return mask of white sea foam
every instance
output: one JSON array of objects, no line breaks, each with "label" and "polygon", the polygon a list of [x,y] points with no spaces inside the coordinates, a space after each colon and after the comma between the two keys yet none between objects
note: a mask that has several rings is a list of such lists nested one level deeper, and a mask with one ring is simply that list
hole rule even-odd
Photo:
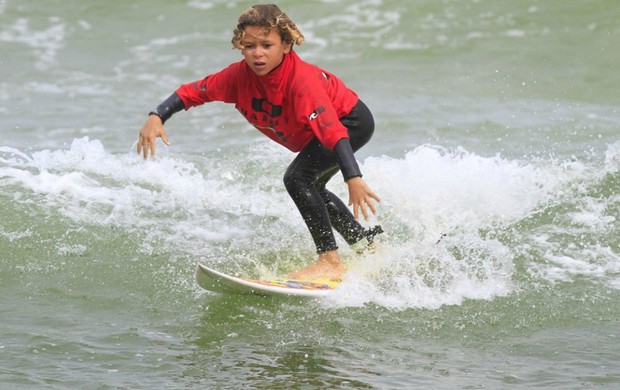
[{"label": "white sea foam", "polygon": [[[488,299],[510,293],[513,289],[514,255],[509,247],[497,240],[481,237],[479,231],[499,226],[506,226],[523,218],[548,199],[558,180],[553,180],[553,173],[522,162],[505,160],[498,156],[482,157],[461,149],[451,151],[430,146],[422,146],[409,153],[402,160],[385,157],[366,159],[363,168],[368,179],[384,197],[381,209],[391,215],[385,225],[388,232],[384,245],[377,253],[355,263],[342,294],[335,294],[334,301],[338,303],[357,304],[373,303],[394,308],[421,307],[435,308],[447,304],[459,304],[464,299]],[[436,244],[442,232],[449,235]]]},{"label": "white sea foam", "polygon": [[[500,156],[483,157],[460,148],[451,150],[424,144],[399,159],[384,156],[367,158],[362,165],[366,180],[383,199],[379,211],[386,232],[376,253],[354,259],[344,243],[342,252],[351,266],[343,287],[329,302],[337,306],[358,306],[371,303],[396,309],[415,307],[437,308],[443,305],[459,304],[466,299],[488,299],[509,294],[514,290],[515,260],[523,253],[540,253],[527,264],[530,274],[551,282],[568,280],[575,276],[594,278],[614,287],[619,254],[605,243],[565,246],[556,238],[565,234],[576,235],[592,230],[601,234],[612,234],[615,217],[608,215],[608,206],[617,206],[618,198],[598,199],[577,194],[576,200],[570,196],[573,183],[585,180],[593,171],[577,163],[531,162],[504,159]],[[168,251],[198,259],[213,253],[227,253],[223,257],[243,259],[237,266],[245,273],[273,273],[283,267],[299,266],[306,256],[312,257],[313,250],[305,227],[281,183],[281,168],[290,156],[266,141],[258,143],[252,151],[253,159],[241,165],[237,157],[197,158],[201,165],[161,153],[156,160],[143,161],[138,155],[110,155],[99,140],[75,139],[68,150],[44,150],[29,154],[6,147],[0,148],[0,184],[26,189],[44,207],[82,224],[121,227],[129,232],[144,234],[143,252]],[[535,215],[548,206],[568,199],[576,210],[557,216],[560,226],[540,224],[535,230],[511,233],[515,242],[506,242],[485,232],[501,231]],[[265,264],[260,252],[273,253],[285,263]],[[335,180],[329,187],[346,199],[345,186]],[[63,253],[80,253],[81,247],[57,247]],[[610,146],[607,161],[614,161],[615,149]],[[448,234],[437,244],[443,232]]]},{"label": "white sea foam", "polygon": [[[431,146],[422,146],[406,154],[403,160],[384,157],[367,159],[364,168],[366,175],[379,182],[383,192],[389,196],[386,200],[391,213],[395,214],[397,219],[404,221],[411,221],[410,225],[414,230],[429,229],[433,232],[449,230],[452,225],[475,230],[485,226],[492,226],[495,222],[507,223],[520,219],[547,198],[557,182],[548,180],[551,173],[532,165],[513,160],[505,160],[498,155],[491,157],[482,157],[460,148],[451,151]],[[435,235],[426,239],[434,239]]]},{"label": "white sea foam", "polygon": [[605,167],[606,171],[611,172],[616,172],[620,170],[620,141],[609,145],[605,153]]},{"label": "white sea foam", "polygon": [[[603,173],[574,162],[544,164],[504,159],[499,156],[483,157],[459,148],[451,151],[431,146],[422,146],[409,153],[402,160],[385,157],[366,159],[363,168],[367,179],[384,198],[381,210],[390,215],[384,226],[387,232],[382,246],[375,254],[353,261],[343,287],[331,300],[334,305],[362,305],[370,303],[400,309],[411,307],[435,308],[442,305],[459,304],[465,299],[488,299],[509,294],[514,290],[515,259],[523,253],[538,253],[536,257],[528,258],[531,272],[547,282],[568,281],[576,277],[587,277],[612,287],[616,286],[619,260],[617,251],[600,237],[613,234],[618,218],[609,211],[618,208],[618,197],[600,199],[583,196],[580,184],[574,185],[585,180],[594,184]],[[557,225],[543,224],[534,230],[511,233],[513,242],[507,243],[485,235],[484,231],[511,229],[512,225],[536,216],[542,210],[567,201],[576,204],[576,211],[555,216]],[[563,236],[573,237],[568,245],[561,240]],[[444,239],[436,243],[442,232],[448,233]],[[587,242],[577,245],[579,235]],[[614,155],[612,145],[607,154]]]}]

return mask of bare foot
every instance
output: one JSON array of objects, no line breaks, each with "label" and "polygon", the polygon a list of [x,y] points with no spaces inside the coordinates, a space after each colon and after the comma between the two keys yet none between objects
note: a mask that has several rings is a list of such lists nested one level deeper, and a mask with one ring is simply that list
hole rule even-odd
[{"label": "bare foot", "polygon": [[323,279],[340,281],[345,271],[345,268],[341,261],[337,250],[333,250],[319,254],[317,261],[297,271],[288,274],[287,277],[293,279],[312,280]]}]

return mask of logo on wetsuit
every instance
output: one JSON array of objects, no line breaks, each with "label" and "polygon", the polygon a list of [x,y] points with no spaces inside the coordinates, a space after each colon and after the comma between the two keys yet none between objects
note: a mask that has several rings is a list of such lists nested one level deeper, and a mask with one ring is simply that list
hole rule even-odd
[{"label": "logo on wetsuit", "polygon": [[[261,112],[268,115],[271,118],[275,118],[281,115],[282,111],[282,106],[273,104],[264,98],[258,98],[254,97],[251,102],[252,108],[256,112]],[[268,125],[258,125],[258,117],[254,114],[253,114],[248,118],[253,125],[260,130],[268,130],[272,132],[284,143],[288,142],[288,141],[283,132],[277,130],[276,127],[279,121],[277,120],[271,120],[264,116],[263,115],[263,120]],[[243,115],[247,117],[247,113]]]},{"label": "logo on wetsuit", "polygon": [[262,112],[268,114],[271,118],[279,116],[282,112],[282,105],[275,105],[271,103],[266,99],[261,98],[252,98],[252,109],[257,112]]},{"label": "logo on wetsuit", "polygon": [[324,106],[319,106],[316,110],[311,113],[309,117],[309,120],[315,120],[321,113],[325,112],[325,110]]}]

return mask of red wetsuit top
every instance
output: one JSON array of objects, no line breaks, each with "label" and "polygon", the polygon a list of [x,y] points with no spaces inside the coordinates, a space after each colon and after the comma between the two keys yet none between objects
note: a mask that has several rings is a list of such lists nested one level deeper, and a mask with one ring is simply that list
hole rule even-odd
[{"label": "red wetsuit top", "polygon": [[334,75],[302,60],[294,51],[290,51],[276,69],[264,76],[257,76],[244,60],[230,65],[226,68],[201,80],[183,85],[175,91],[184,104],[185,110],[212,101],[232,103],[250,123],[267,136],[294,152],[300,151],[315,137],[332,151],[338,141],[344,138],[349,138],[347,129],[338,119],[349,114],[358,101],[358,96]]}]

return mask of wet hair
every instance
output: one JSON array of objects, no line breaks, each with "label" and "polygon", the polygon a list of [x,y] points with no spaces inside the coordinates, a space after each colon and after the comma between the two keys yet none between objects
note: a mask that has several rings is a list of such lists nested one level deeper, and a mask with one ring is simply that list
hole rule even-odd
[{"label": "wet hair", "polygon": [[276,28],[283,42],[292,46],[294,44],[301,45],[304,40],[304,36],[291,19],[274,4],[259,4],[251,7],[242,13],[238,20],[237,26],[233,33],[233,37],[231,42],[234,48],[243,49],[241,42],[245,34],[244,29],[249,26],[253,26],[265,28],[267,33],[270,33],[271,29]]}]

